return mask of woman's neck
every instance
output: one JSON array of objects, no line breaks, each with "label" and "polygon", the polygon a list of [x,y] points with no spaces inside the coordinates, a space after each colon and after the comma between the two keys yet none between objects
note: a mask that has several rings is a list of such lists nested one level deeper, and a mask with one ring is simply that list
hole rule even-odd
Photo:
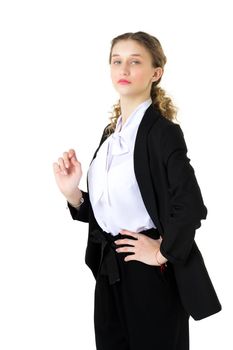
[{"label": "woman's neck", "polygon": [[137,98],[134,97],[130,99],[128,96],[127,98],[123,96],[123,97],[120,98],[120,103],[122,119],[122,125],[125,123],[128,118],[137,107],[138,106],[145,101],[151,97],[149,96],[145,96]]}]

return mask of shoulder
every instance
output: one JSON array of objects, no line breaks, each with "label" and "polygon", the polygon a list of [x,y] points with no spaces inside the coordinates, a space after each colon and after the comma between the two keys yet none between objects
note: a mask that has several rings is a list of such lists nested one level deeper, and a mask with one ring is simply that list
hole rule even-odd
[{"label": "shoulder", "polygon": [[157,119],[157,120],[152,126],[149,132],[149,136],[150,138],[159,137],[163,140],[169,140],[169,139],[173,140],[177,139],[184,138],[183,132],[179,124],[176,123],[164,117],[160,113]]},{"label": "shoulder", "polygon": [[156,150],[162,154],[166,159],[169,155],[175,151],[180,150],[187,152],[187,148],[183,132],[179,124],[173,122],[167,119],[161,115],[158,119],[156,123],[154,123],[148,135],[148,142],[152,150]]}]

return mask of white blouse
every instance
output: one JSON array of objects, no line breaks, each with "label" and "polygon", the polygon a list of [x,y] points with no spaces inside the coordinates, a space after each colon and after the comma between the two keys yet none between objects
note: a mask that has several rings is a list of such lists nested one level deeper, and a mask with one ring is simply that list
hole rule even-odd
[{"label": "white blouse", "polygon": [[146,110],[151,104],[153,100],[149,99],[139,105],[127,119],[122,127],[122,116],[119,117],[117,123],[115,131],[103,142],[90,166],[88,170],[88,182],[89,196],[90,200],[96,220],[101,228],[106,232],[117,235],[121,229],[126,229],[130,231],[137,232],[155,227],[144,205],[135,176],[133,158],[134,146],[138,128]]}]

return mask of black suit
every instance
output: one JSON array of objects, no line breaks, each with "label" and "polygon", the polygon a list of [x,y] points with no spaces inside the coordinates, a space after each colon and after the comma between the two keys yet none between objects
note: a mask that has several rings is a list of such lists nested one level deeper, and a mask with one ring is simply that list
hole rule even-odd
[{"label": "black suit", "polygon": [[[207,272],[201,255],[194,240],[195,230],[201,226],[201,220],[206,218],[207,210],[203,202],[200,190],[192,167],[186,154],[187,150],[182,131],[179,126],[165,119],[155,107],[151,105],[146,111],[139,126],[135,143],[134,156],[134,166],[135,174],[146,209],[163,239],[161,247],[162,254],[172,263],[182,303],[187,312],[196,320],[206,317],[220,311],[221,307]],[[90,233],[96,229],[100,229],[95,219],[89,199],[88,193],[83,191],[84,202],[78,211],[70,206],[69,207],[73,218],[85,222],[89,222],[89,237],[86,252],[86,262],[96,277],[101,255],[100,246],[90,241]],[[98,149],[107,137],[104,132]],[[97,149],[93,158],[97,155]]]}]

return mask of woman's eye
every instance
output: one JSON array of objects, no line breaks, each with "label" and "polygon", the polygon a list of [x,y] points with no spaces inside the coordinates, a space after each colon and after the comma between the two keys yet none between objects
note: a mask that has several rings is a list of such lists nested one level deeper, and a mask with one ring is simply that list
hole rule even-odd
[{"label": "woman's eye", "polygon": [[[113,61],[112,64],[117,65],[121,63],[121,61],[119,60],[115,60],[117,61]],[[132,64],[140,64],[140,61],[135,60],[133,61],[129,62]]]}]

